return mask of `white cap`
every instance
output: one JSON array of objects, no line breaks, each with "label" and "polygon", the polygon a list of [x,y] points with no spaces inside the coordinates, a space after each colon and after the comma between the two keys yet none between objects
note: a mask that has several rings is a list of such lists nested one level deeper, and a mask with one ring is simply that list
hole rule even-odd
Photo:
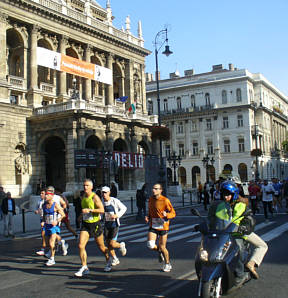
[{"label": "white cap", "polygon": [[101,191],[104,192],[110,192],[110,188],[107,186],[103,186],[105,187],[102,187]]}]

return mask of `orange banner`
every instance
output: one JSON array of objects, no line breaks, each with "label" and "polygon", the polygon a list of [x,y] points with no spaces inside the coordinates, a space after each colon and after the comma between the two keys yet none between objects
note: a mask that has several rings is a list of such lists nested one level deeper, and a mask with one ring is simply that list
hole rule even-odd
[{"label": "orange banner", "polygon": [[79,76],[87,78],[92,79],[94,80],[95,66],[94,64],[83,61],[69,56],[63,55],[61,55],[61,61],[60,70],[63,71]]}]

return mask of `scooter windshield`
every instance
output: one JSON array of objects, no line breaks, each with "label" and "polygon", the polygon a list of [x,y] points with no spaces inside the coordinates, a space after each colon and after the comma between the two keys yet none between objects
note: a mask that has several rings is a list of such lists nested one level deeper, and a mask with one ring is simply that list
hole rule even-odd
[{"label": "scooter windshield", "polygon": [[211,230],[215,230],[220,231],[224,230],[228,227],[231,222],[232,218],[232,210],[229,203],[224,202],[220,202],[210,207],[208,214],[209,228]]}]

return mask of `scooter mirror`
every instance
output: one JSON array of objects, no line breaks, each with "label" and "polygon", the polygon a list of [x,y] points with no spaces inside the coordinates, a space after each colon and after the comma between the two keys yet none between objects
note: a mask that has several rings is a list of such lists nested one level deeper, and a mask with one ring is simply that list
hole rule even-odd
[{"label": "scooter mirror", "polygon": [[191,208],[191,210],[190,210],[192,214],[196,216],[201,217],[201,216],[199,212],[197,209]]}]

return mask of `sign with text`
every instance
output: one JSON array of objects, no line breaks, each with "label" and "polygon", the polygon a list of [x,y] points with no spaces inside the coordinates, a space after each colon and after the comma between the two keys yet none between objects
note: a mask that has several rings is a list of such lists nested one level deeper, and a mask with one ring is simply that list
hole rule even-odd
[{"label": "sign with text", "polygon": [[112,85],[112,70],[95,64],[78,59],[53,51],[47,49],[42,47],[37,47],[37,64],[45,67],[54,69],[59,71],[63,71],[71,74],[83,77],[97,81],[107,84]]},{"label": "sign with text", "polygon": [[109,158],[111,162],[114,161],[119,168],[132,169],[143,169],[144,165],[145,155],[139,153],[119,152],[115,151],[109,154],[105,152],[90,150],[75,150],[74,154],[75,160],[75,168],[101,168],[106,167]]}]

